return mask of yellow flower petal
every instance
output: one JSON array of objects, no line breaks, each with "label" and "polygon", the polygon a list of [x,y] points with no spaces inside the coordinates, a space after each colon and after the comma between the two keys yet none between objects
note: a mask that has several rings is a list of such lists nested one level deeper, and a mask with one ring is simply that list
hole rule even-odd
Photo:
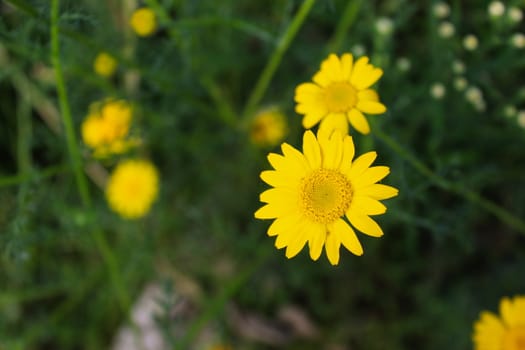
[{"label": "yellow flower petal", "polygon": [[373,237],[380,237],[383,235],[383,231],[377,223],[367,215],[358,213],[354,210],[350,209],[346,214],[346,216],[352,225],[357,229],[363,233]]},{"label": "yellow flower petal", "polygon": [[346,135],[343,141],[343,156],[341,162],[341,167],[340,169],[341,173],[346,174],[350,169],[352,165],[352,161],[355,154],[355,148],[352,137],[348,135]]},{"label": "yellow flower petal", "polygon": [[[302,221],[297,221],[293,218],[297,217],[295,215],[284,217],[284,219],[288,220],[289,224],[287,229],[280,233],[278,235],[274,244],[277,249],[281,249],[287,246],[289,246],[296,237],[300,232],[302,225]],[[292,227],[291,223],[295,223]]]},{"label": "yellow flower petal", "polygon": [[289,179],[293,181],[301,179],[306,173],[305,172],[306,170],[303,165],[302,162],[290,161],[285,157],[271,152],[268,156],[268,159],[270,163],[279,173],[281,177]]},{"label": "yellow flower petal", "polygon": [[293,189],[278,187],[280,188],[272,188],[265,191],[260,195],[260,201],[264,203],[281,203],[286,206],[295,207],[297,202],[297,191],[291,190]]},{"label": "yellow flower petal", "polygon": [[360,256],[363,254],[363,250],[362,246],[357,237],[353,229],[343,220],[339,218],[334,224],[333,232],[337,235],[337,237],[344,247],[355,255]]},{"label": "yellow flower petal", "polygon": [[330,81],[332,82],[339,81],[341,80],[342,74],[341,65],[338,57],[334,54],[330,54],[328,58],[324,60],[321,64],[321,71],[325,73]]},{"label": "yellow flower petal", "polygon": [[277,218],[283,214],[278,210],[281,208],[267,204],[259,209],[254,214],[255,218],[262,219],[272,219]]},{"label": "yellow flower petal", "polygon": [[339,251],[341,242],[340,241],[337,236],[333,231],[334,229],[333,225],[330,227],[329,225],[328,229],[329,231],[327,235],[325,245],[325,249],[329,262],[333,265],[337,265],[339,261],[340,256],[340,252]]},{"label": "yellow flower petal", "polygon": [[289,259],[295,256],[302,250],[306,243],[308,239],[308,230],[305,229],[304,224],[303,224],[301,228],[297,231],[295,237],[291,239],[286,249],[285,256]]},{"label": "yellow flower petal", "polygon": [[285,157],[292,163],[294,168],[298,170],[303,171],[305,172],[310,170],[310,168],[303,154],[293,147],[286,143],[283,143],[281,146],[282,151]]},{"label": "yellow flower petal", "polygon": [[273,153],[269,153],[267,157],[268,160],[272,167],[277,170],[282,169],[286,167],[286,158],[283,156],[279,154]]},{"label": "yellow flower petal", "polygon": [[281,235],[285,235],[289,232],[293,233],[298,225],[302,219],[299,215],[289,215],[276,218],[271,225],[268,230],[268,235],[270,236]]},{"label": "yellow flower petal", "polygon": [[520,316],[516,315],[513,303],[509,298],[503,298],[500,303],[500,312],[503,322],[509,327],[511,327],[519,325],[519,317]]},{"label": "yellow flower petal", "polygon": [[350,80],[350,78],[353,66],[353,58],[352,54],[346,53],[342,55],[341,60],[341,74],[342,80]]},{"label": "yellow flower petal", "polygon": [[303,152],[305,157],[310,165],[311,169],[318,169],[321,165],[321,152],[319,144],[313,133],[310,131],[306,131],[303,136]]},{"label": "yellow flower petal", "polygon": [[370,127],[366,119],[362,113],[358,110],[354,108],[347,113],[347,116],[351,124],[356,130],[365,135],[369,133],[370,131]]},{"label": "yellow flower petal", "polygon": [[322,167],[326,169],[335,169],[339,168],[341,161],[343,153],[343,141],[340,133],[336,131],[337,132],[333,133],[327,143],[323,146],[321,146],[321,149],[323,157],[323,162]]},{"label": "yellow flower petal", "polygon": [[350,179],[355,179],[366,171],[374,161],[377,157],[377,153],[375,151],[371,151],[364,154],[358,157],[353,163],[347,175]]},{"label": "yellow flower petal", "polygon": [[261,172],[260,177],[263,181],[271,186],[276,187],[281,187],[279,188],[287,187],[296,188],[299,184],[300,177],[297,176],[297,173],[284,173],[273,170],[268,170]]},{"label": "yellow flower petal", "polygon": [[354,64],[354,66],[350,77],[350,81],[352,85],[357,86],[357,84],[361,78],[363,74],[363,72],[368,64],[369,60],[369,58],[365,56],[361,56]]},{"label": "yellow flower petal", "polygon": [[310,256],[312,260],[316,261],[320,257],[326,238],[326,230],[322,225],[318,224],[314,224],[307,229],[311,232],[309,234],[310,238],[309,242]]},{"label": "yellow flower petal", "polygon": [[375,166],[367,169],[365,171],[361,176],[353,181],[354,189],[358,190],[357,189],[361,187],[366,187],[375,183],[381,180],[387,176],[390,172],[390,168],[386,166]]},{"label": "yellow flower petal", "polygon": [[370,197],[378,200],[382,200],[391,198],[397,196],[399,191],[393,187],[381,184],[374,184],[369,186],[356,189],[354,194],[357,195],[369,196]]},{"label": "yellow flower petal", "polygon": [[370,197],[364,196],[354,196],[351,205],[350,210],[358,212],[365,215],[377,215],[384,214],[387,210],[386,206],[377,200]]},{"label": "yellow flower petal", "polygon": [[[302,120],[302,124],[305,129],[309,129],[316,125],[321,119],[326,116],[326,111],[321,110],[317,110],[314,112],[309,112],[305,114]],[[298,113],[300,113],[299,110]]]},{"label": "yellow flower petal", "polygon": [[355,85],[357,89],[361,90],[369,88],[371,86],[379,80],[383,74],[382,70],[378,68],[373,68],[373,65],[369,65],[364,69],[360,73],[356,75],[356,81]]},{"label": "yellow flower petal", "polygon": [[345,114],[341,113],[330,113],[322,120],[319,127],[320,129],[319,131],[329,136],[335,131],[339,132],[343,135],[348,135],[348,122]]},{"label": "yellow flower petal", "polygon": [[379,101],[379,97],[376,91],[371,89],[367,89],[365,90],[359,91],[357,95],[358,96],[358,100],[363,101]]},{"label": "yellow flower petal", "polygon": [[361,100],[357,103],[356,108],[365,113],[372,114],[381,114],[385,112],[386,108],[382,103],[374,101],[365,100]]},{"label": "yellow flower petal", "polygon": [[317,84],[322,87],[325,87],[332,83],[332,81],[326,71],[319,71],[313,76],[312,80]]},{"label": "yellow flower petal", "polygon": [[373,67],[371,64],[368,64],[369,59],[365,56],[360,58],[355,64],[350,80],[351,83],[359,90],[363,90],[368,88],[376,82],[382,76],[383,72],[381,69]]},{"label": "yellow flower petal", "polygon": [[295,96],[294,98],[296,102],[305,102],[307,103],[313,100],[315,101],[323,98],[323,91],[318,85],[311,83],[303,83],[298,85],[295,91]]},{"label": "yellow flower petal", "polygon": [[518,296],[514,298],[514,307],[516,318],[516,323],[520,324],[525,325],[525,296]]},{"label": "yellow flower petal", "polygon": [[484,350],[501,349],[504,335],[506,331],[504,325],[497,316],[489,312],[482,312],[478,321],[474,325],[474,329],[473,340],[476,350]]}]

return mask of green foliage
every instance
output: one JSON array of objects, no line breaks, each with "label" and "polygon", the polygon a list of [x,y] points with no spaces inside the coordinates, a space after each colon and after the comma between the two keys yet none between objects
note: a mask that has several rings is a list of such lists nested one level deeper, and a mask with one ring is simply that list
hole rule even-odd
[{"label": "green foliage", "polygon": [[[51,1],[8,0],[0,3],[0,144],[2,148],[0,178],[0,349],[109,349],[120,326],[129,323],[130,304],[148,283],[157,282],[175,298],[158,302],[164,310],[176,309],[180,299],[189,298],[195,310],[189,319],[166,316],[157,319],[170,349],[190,349],[205,326],[213,325],[223,340],[237,349],[264,349],[272,347],[243,337],[229,320],[229,304],[272,321],[283,306],[297,305],[320,330],[316,338],[296,338],[280,348],[295,349],[330,349],[337,344],[349,349],[470,349],[472,325],[481,310],[496,310],[499,297],[525,293],[525,225],[519,218],[525,217],[525,89],[522,85],[525,62],[523,50],[511,44],[512,35],[524,30],[523,24],[488,16],[486,1],[451,1],[451,14],[442,20],[433,13],[435,2],[318,0],[300,19],[301,1],[168,0],[143,2],[154,9],[160,22],[157,32],[149,38],[136,37],[128,26],[129,9],[138,6],[137,1],[62,0],[59,7],[58,36],[66,96],[57,95],[56,72],[51,69]],[[400,195],[387,203],[389,211],[378,219],[386,234],[380,240],[359,235],[366,253],[360,258],[342,250],[340,266],[331,267],[324,256],[312,263],[305,248],[295,259],[287,260],[266,235],[267,223],[253,219],[263,185],[258,172],[269,167],[265,158],[268,151],[255,148],[249,141],[250,108],[246,106],[266,66],[273,58],[276,67],[255,106],[279,105],[288,116],[290,131],[287,142],[299,148],[302,132],[299,116],[294,112],[293,91],[298,84],[309,80],[329,51],[363,53],[385,72],[377,90],[389,112],[372,118],[372,135],[354,137],[358,151],[378,150],[378,163],[392,167],[387,183],[400,189]],[[129,155],[150,158],[162,174],[160,195],[147,218],[126,222],[108,209],[103,190],[90,177],[87,203],[82,202],[60,117],[59,100],[68,105],[83,166],[93,160],[77,135],[91,103],[110,97],[129,99],[135,107],[134,127],[144,144]],[[93,58],[103,50],[118,58],[118,70],[112,78],[101,78],[93,72]],[[476,34],[480,46],[471,52],[462,45],[464,35]],[[438,34],[444,20],[453,24],[456,32],[447,39]],[[442,84],[446,93],[439,99],[431,94],[433,84]],[[391,20],[391,34],[377,27],[382,17]],[[110,171],[119,157],[100,162],[101,167]],[[466,79],[467,87],[458,89],[457,78]],[[468,99],[476,86],[483,95]],[[507,7],[524,5],[518,1],[507,1]],[[185,295],[187,281],[196,288]],[[274,53],[283,48],[281,60]]]}]

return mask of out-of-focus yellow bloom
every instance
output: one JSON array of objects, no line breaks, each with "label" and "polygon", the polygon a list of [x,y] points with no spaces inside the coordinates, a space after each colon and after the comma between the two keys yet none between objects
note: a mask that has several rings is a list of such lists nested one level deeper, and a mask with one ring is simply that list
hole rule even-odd
[{"label": "out-of-focus yellow bloom", "polygon": [[83,141],[86,145],[94,150],[94,157],[105,157],[112,154],[120,154],[141,142],[138,139],[128,138],[132,117],[132,110],[131,106],[128,102],[121,100],[108,100],[108,101],[91,104],[89,113],[82,125],[81,130]]},{"label": "out-of-focus yellow bloom", "polygon": [[95,73],[103,77],[108,77],[112,76],[115,72],[117,67],[117,63],[116,59],[112,56],[105,52],[100,52],[95,58],[93,64],[93,68]]},{"label": "out-of-focus yellow bloom", "polygon": [[475,322],[474,326],[473,341],[475,350],[520,350],[525,349],[525,296],[521,295],[511,299],[506,297],[501,299],[500,304],[500,313],[499,315],[486,311],[481,312],[479,319]]},{"label": "out-of-focus yellow bloom", "polygon": [[295,100],[297,104],[295,109],[297,113],[304,115],[302,122],[304,128],[309,129],[320,122],[319,129],[326,133],[338,130],[343,134],[348,134],[348,121],[359,132],[367,135],[370,131],[369,124],[363,113],[372,114],[383,114],[387,108],[380,102],[377,92],[370,87],[377,82],[382,75],[383,71],[369,63],[369,58],[364,56],[354,61],[353,54],[345,53],[340,57],[332,53],[321,63],[320,70],[312,77],[313,83],[309,82],[298,85],[295,91]]},{"label": "out-of-focus yellow bloom", "polygon": [[288,130],[286,118],[280,109],[276,107],[270,107],[262,110],[255,115],[250,127],[250,140],[256,145],[262,147],[271,147],[280,143],[287,134]]},{"label": "out-of-focus yellow bloom", "polygon": [[122,217],[128,219],[136,219],[142,217],[148,213],[158,193],[159,181],[158,171],[151,162],[144,160],[126,160],[118,165],[111,175],[106,188],[106,197],[110,208]]},{"label": "out-of-focus yellow bloom", "polygon": [[146,7],[138,9],[134,11],[130,19],[130,24],[135,33],[140,36],[145,37],[152,35],[155,31],[157,27],[157,23],[155,13],[150,9]]}]

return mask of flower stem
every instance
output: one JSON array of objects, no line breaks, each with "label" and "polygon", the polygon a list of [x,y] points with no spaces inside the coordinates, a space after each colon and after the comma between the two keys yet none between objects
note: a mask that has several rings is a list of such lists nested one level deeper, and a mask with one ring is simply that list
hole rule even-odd
[{"label": "flower stem", "polygon": [[525,222],[505,209],[475,192],[453,183],[438,175],[408,151],[401,146],[398,142],[384,133],[377,127],[372,130],[376,137],[387,145],[396,153],[437,186],[445,190],[453,193],[480,207],[493,215],[510,227],[518,231],[525,235]]},{"label": "flower stem", "polygon": [[67,146],[77,186],[83,205],[89,207],[91,203],[86,179],[82,171],[82,162],[78,148],[73,126],[70,109],[68,102],[67,92],[65,88],[59,50],[58,18],[59,0],[53,0],[51,10],[51,59],[55,72],[57,91],[62,118],[65,129]]},{"label": "flower stem", "polygon": [[[83,206],[88,210],[91,206],[91,200],[85,175],[82,169],[82,160],[78,149],[66,90],[63,75],[60,57],[58,17],[59,11],[59,0],[52,0],[51,7],[51,59],[55,72],[55,77],[60,109],[66,135],[67,146],[79,194],[81,198]],[[98,227],[94,229],[92,234],[98,249],[108,267],[111,280],[121,307],[124,312],[127,310],[130,303],[127,293],[120,276],[116,258],[111,249],[103,232]]]},{"label": "flower stem", "polygon": [[290,24],[278,42],[274,51],[261,74],[245,105],[242,116],[243,120],[242,121],[243,124],[248,122],[251,115],[263,97],[273,76],[282,60],[283,56],[303,23],[314,4],[316,0],[305,0],[298,11]]}]

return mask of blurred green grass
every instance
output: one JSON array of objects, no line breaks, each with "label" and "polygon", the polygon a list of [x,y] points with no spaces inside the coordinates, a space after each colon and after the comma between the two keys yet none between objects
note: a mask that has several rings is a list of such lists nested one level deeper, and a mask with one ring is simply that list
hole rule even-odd
[{"label": "blurred green grass", "polygon": [[[102,190],[90,181],[91,210],[83,208],[70,167],[65,138],[53,131],[53,118],[60,116],[50,57],[50,1],[1,1],[0,6],[0,121],[0,160],[0,347],[11,349],[108,349],[120,325],[127,322],[129,309],[122,309],[110,272],[91,233],[102,231],[114,254],[121,286],[133,301],[150,281],[159,281],[181,299],[186,279],[197,285],[200,292],[188,295],[196,310],[191,320],[167,319],[158,322],[168,335],[179,322],[190,327],[185,337],[167,336],[170,348],[190,347],[201,326],[214,323],[220,330],[220,337],[236,349],[264,349],[273,347],[245,338],[228,320],[228,304],[274,321],[283,305],[298,305],[320,330],[315,339],[296,338],[281,349],[327,349],[338,344],[344,349],[471,349],[472,323],[483,309],[495,310],[500,296],[525,293],[525,240],[522,232],[484,210],[478,204],[421,172],[381,136],[386,136],[456,188],[475,192],[522,219],[525,213],[525,131],[519,124],[519,112],[525,110],[524,51],[509,43],[513,34],[524,31],[523,23],[487,16],[488,1],[450,1],[451,15],[441,20],[432,11],[437,2],[324,0],[316,2],[283,57],[260,105],[277,104],[287,113],[290,133],[286,141],[298,147],[301,133],[300,117],[294,113],[293,95],[296,84],[309,80],[329,51],[354,52],[363,49],[385,72],[378,90],[389,112],[373,119],[374,136],[355,136],[358,152],[377,149],[380,163],[392,167],[388,183],[400,188],[400,196],[388,202],[389,211],[379,219],[386,235],[378,240],[361,237],[365,251],[363,258],[342,252],[340,265],[332,268],[324,258],[312,263],[305,252],[288,261],[265,234],[268,223],[253,220],[260,192],[265,188],[257,176],[267,166],[266,151],[252,147],[241,116],[258,78],[303,2],[299,1],[158,1],[168,19],[151,38],[136,38],[127,26],[127,9],[140,5],[133,1],[61,1],[59,14],[61,59],[76,134],[91,102],[109,97],[127,98],[137,106],[135,123],[145,142],[137,154],[149,157],[161,171],[161,193],[149,216],[139,221],[124,221],[108,209]],[[120,61],[117,74],[108,80],[93,74],[92,61],[99,51],[108,51]],[[453,83],[460,76],[482,91],[484,109],[473,103]],[[470,52],[463,47],[463,37],[471,32],[479,38],[479,48]],[[442,38],[438,28],[446,20],[456,27],[451,38]],[[446,90],[441,100],[430,95],[434,83],[442,83]],[[377,24],[380,18],[391,19],[392,33],[382,33]],[[459,60],[465,64],[465,73],[455,73],[452,65]],[[409,70],[400,69],[399,58],[410,60]],[[524,7],[523,1],[507,1],[506,6]],[[507,117],[509,105],[519,111]],[[114,161],[103,163],[109,169]]]}]

